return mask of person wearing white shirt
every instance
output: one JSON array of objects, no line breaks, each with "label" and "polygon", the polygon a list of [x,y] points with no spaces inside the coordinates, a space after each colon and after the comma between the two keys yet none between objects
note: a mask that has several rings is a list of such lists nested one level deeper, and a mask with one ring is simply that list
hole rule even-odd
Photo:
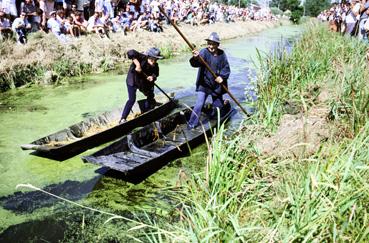
[{"label": "person wearing white shirt", "polygon": [[51,11],[50,13],[50,17],[47,22],[47,26],[51,31],[62,43],[66,43],[66,36],[62,33],[62,29],[63,27],[61,23],[57,20],[56,15],[56,11]]},{"label": "person wearing white shirt", "polygon": [[0,6],[3,11],[7,14],[11,15],[11,20],[17,17],[18,15],[16,4],[16,1],[14,0],[2,0],[2,4]]},{"label": "person wearing white shirt", "polygon": [[50,29],[52,33],[54,33],[56,35],[60,35],[61,33],[61,24],[56,18],[56,11],[52,11],[50,14],[50,18],[48,19],[47,24],[48,29]]},{"label": "person wearing white shirt", "polygon": [[2,11],[0,11],[0,40],[2,40],[4,36],[6,38],[11,38],[12,34],[12,31],[10,21],[5,17],[5,13]]},{"label": "person wearing white shirt", "polygon": [[27,35],[27,31],[31,29],[31,25],[29,23],[26,18],[26,13],[24,12],[22,12],[20,16],[21,17],[16,18],[13,23],[12,25],[12,29],[17,35],[17,42],[21,44],[26,44],[27,40],[26,33]]},{"label": "person wearing white shirt", "polygon": [[104,28],[104,23],[101,19],[100,17],[100,13],[99,12],[95,12],[94,15],[89,18],[87,27],[87,31],[90,32],[98,34],[100,34],[100,37],[105,37],[106,35],[105,26]]},{"label": "person wearing white shirt", "polygon": [[348,34],[352,36],[355,35],[355,28],[357,20],[358,20],[357,17],[361,15],[359,15],[360,7],[360,3],[356,3],[356,1],[351,3],[351,7],[348,11],[345,19],[346,25],[346,34]]}]

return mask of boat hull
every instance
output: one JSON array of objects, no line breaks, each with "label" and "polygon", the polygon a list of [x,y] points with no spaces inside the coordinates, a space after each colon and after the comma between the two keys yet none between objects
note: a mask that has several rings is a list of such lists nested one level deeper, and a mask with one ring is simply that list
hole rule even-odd
[{"label": "boat hull", "polygon": [[189,109],[182,110],[167,116],[154,123],[148,125],[128,135],[123,137],[110,145],[91,155],[82,157],[82,161],[101,165],[109,168],[115,171],[115,176],[120,174],[121,178],[134,183],[138,183],[161,168],[169,162],[178,158],[188,155],[191,150],[204,142],[206,137],[212,135],[213,128],[226,121],[236,112],[230,107],[219,120],[214,117],[210,118],[206,113],[202,113],[202,121],[203,125],[193,129],[187,129],[187,121],[191,113]]},{"label": "boat hull", "polygon": [[[161,104],[155,108],[144,113],[122,124],[117,124],[121,114],[121,108],[114,111],[105,113],[101,115],[73,125],[65,129],[34,141],[29,144],[20,145],[23,150],[34,150],[33,155],[44,157],[60,161],[66,160],[87,150],[118,138],[121,137],[130,132],[135,128],[144,126],[149,123],[159,119],[165,115],[170,113],[177,105],[177,104],[168,100],[166,102]],[[92,128],[90,127],[97,124],[106,124],[113,121],[116,125],[81,138],[79,138],[84,127]],[[72,137],[72,142],[71,142],[57,146],[50,146],[51,141],[55,143],[66,141]]]}]

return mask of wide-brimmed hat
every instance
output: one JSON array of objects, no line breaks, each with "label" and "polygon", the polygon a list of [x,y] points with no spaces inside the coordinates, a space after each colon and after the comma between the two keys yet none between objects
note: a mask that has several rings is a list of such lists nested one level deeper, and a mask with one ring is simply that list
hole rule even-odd
[{"label": "wide-brimmed hat", "polygon": [[216,32],[212,32],[208,38],[204,40],[209,41],[216,42],[216,43],[220,44],[220,40],[219,36]]},{"label": "wide-brimmed hat", "polygon": [[149,49],[145,52],[145,56],[146,54],[147,56],[159,59],[162,59],[163,57],[163,55],[162,57],[159,49],[155,47]]},{"label": "wide-brimmed hat", "polygon": [[49,14],[50,16],[57,13],[55,12],[57,11],[51,11]]}]

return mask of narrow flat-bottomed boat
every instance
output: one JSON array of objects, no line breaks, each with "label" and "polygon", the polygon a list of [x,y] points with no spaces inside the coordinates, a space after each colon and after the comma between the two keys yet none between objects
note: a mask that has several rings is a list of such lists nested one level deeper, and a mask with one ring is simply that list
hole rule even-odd
[{"label": "narrow flat-bottomed boat", "polygon": [[195,128],[189,128],[187,122],[189,119],[191,112],[190,108],[179,110],[157,121],[136,130],[97,152],[91,155],[82,157],[83,161],[101,165],[120,172],[124,176],[129,175],[129,177],[136,176],[150,175],[159,169],[170,161],[185,155],[192,149],[205,141],[205,136],[209,136],[217,125],[226,121],[235,111],[228,102],[222,112],[215,112],[219,115],[214,115],[214,110],[209,106],[204,109],[200,117],[200,125]]},{"label": "narrow flat-bottomed boat", "polygon": [[69,127],[36,140],[28,144],[21,145],[22,150],[34,150],[33,155],[39,156],[61,161],[72,157],[87,150],[97,146],[121,137],[134,129],[145,125],[157,120],[170,113],[177,105],[176,100],[171,99],[171,100],[164,96],[155,99],[157,100],[157,104],[155,108],[146,112],[143,109],[144,100],[137,101],[132,110],[132,114],[128,117],[127,121],[123,123],[118,123],[122,113],[122,109],[116,109],[112,111],[104,112],[103,114],[86,119]]}]

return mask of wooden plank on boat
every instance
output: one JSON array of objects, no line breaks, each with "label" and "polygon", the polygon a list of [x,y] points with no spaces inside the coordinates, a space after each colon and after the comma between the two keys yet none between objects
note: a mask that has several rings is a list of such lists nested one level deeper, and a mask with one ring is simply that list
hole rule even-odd
[{"label": "wooden plank on boat", "polygon": [[[83,161],[105,166],[109,168],[131,176],[139,176],[145,178],[159,169],[170,161],[184,155],[188,150],[193,148],[204,142],[206,135],[211,135],[212,129],[218,125],[218,121],[216,117],[211,117],[209,114],[213,107],[209,107],[202,112],[200,121],[203,124],[194,129],[188,129],[187,124],[191,111],[189,108],[180,110],[146,126],[134,131],[118,140],[110,145],[98,151],[91,155],[82,157]],[[235,110],[228,104],[222,112],[219,122],[222,123],[235,113]],[[148,175],[144,177],[141,175]]]}]

